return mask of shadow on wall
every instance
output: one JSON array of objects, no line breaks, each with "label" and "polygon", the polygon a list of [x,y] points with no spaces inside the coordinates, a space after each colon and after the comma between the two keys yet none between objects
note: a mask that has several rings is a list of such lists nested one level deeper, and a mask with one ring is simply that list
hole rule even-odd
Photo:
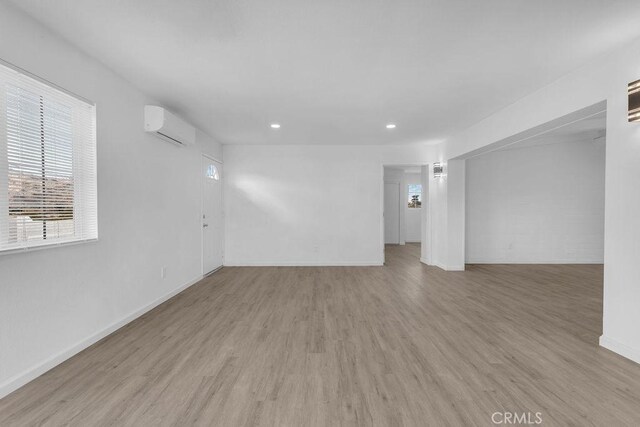
[{"label": "shadow on wall", "polygon": [[294,186],[283,181],[278,181],[267,177],[255,175],[244,175],[236,179],[235,183],[235,187],[242,194],[237,196],[242,198],[262,214],[272,218],[276,219],[280,222],[292,222],[296,219],[294,213],[290,207],[290,202],[287,201],[298,199],[300,203],[304,203],[306,198],[312,197],[313,190],[309,189],[305,194],[301,194]]}]

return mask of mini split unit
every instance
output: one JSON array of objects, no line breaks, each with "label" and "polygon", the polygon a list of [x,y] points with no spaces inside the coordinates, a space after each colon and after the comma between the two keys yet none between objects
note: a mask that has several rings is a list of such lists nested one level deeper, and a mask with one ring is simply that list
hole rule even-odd
[{"label": "mini split unit", "polygon": [[194,127],[165,109],[158,106],[146,105],[144,108],[145,131],[152,133],[164,140],[179,145],[192,145],[195,143],[196,131]]}]

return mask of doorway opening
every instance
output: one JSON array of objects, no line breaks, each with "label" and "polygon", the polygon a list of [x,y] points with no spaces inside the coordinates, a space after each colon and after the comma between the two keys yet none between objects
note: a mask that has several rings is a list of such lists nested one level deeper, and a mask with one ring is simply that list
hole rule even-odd
[{"label": "doorway opening", "polygon": [[414,259],[417,264],[425,260],[428,224],[428,170],[426,165],[383,165],[383,172],[383,257],[385,265],[402,257],[405,261]]},{"label": "doorway opening", "polygon": [[[564,329],[578,338],[595,343],[602,332],[602,314],[604,251],[605,169],[606,133],[606,103],[575,112],[570,120],[564,119],[562,123],[548,125],[544,131],[532,133],[465,158],[465,261],[469,272],[500,273],[507,271],[513,275],[536,275],[538,286],[530,292],[539,301],[548,300],[545,307],[549,314],[565,319]],[[588,307],[589,310],[571,310],[572,306]]]}]

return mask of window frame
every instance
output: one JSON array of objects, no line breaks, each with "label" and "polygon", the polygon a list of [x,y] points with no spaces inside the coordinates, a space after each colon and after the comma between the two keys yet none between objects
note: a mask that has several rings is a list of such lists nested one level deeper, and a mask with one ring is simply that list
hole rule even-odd
[{"label": "window frame", "polygon": [[[82,155],[76,151],[76,140],[72,140],[73,149],[71,167],[74,182],[73,201],[74,221],[76,218],[76,209],[84,209],[80,218],[80,222],[94,221],[93,232],[89,232],[85,235],[77,236],[78,224],[74,223],[74,237],[62,240],[54,239],[50,241],[40,240],[35,243],[10,247],[8,242],[0,242],[0,256],[95,242],[99,240],[98,211],[97,131],[97,108],[96,103],[0,58],[0,65],[28,79],[33,80],[36,84],[45,86],[42,91],[35,93],[42,98],[47,90],[56,91],[86,105],[90,110],[90,132],[88,132],[90,143],[82,142],[77,143],[81,147]],[[4,170],[0,175],[0,235],[8,236],[9,224],[9,168],[5,166]],[[7,91],[4,86],[0,86],[0,97],[4,98],[0,105],[4,106],[0,114],[4,116],[0,121],[0,165],[0,172],[4,164],[8,165],[7,106]],[[77,177],[84,175],[84,170],[88,165],[93,177],[83,180]],[[92,204],[94,209],[78,207],[87,202],[91,196],[94,200]],[[92,192],[79,192],[80,187],[86,189],[90,185]],[[91,150],[90,156],[82,156],[87,149]],[[94,236],[87,237],[90,233]]]},{"label": "window frame", "polygon": [[[422,208],[423,196],[423,187],[421,183],[417,184],[412,184],[406,183],[407,189],[406,209],[420,209]],[[419,191],[420,199],[419,197],[420,206],[415,206],[413,207],[409,206],[410,201],[409,197],[413,194],[418,194],[414,191],[410,191],[410,187],[412,187],[413,186],[419,186],[420,188],[420,193]]]}]

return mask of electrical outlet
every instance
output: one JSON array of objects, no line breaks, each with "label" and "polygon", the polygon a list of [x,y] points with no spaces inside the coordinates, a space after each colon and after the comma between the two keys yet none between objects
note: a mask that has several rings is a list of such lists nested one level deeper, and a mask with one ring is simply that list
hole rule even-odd
[{"label": "electrical outlet", "polygon": [[161,273],[160,275],[161,279],[165,279],[166,277],[166,266],[162,266],[164,267],[161,267]]}]

